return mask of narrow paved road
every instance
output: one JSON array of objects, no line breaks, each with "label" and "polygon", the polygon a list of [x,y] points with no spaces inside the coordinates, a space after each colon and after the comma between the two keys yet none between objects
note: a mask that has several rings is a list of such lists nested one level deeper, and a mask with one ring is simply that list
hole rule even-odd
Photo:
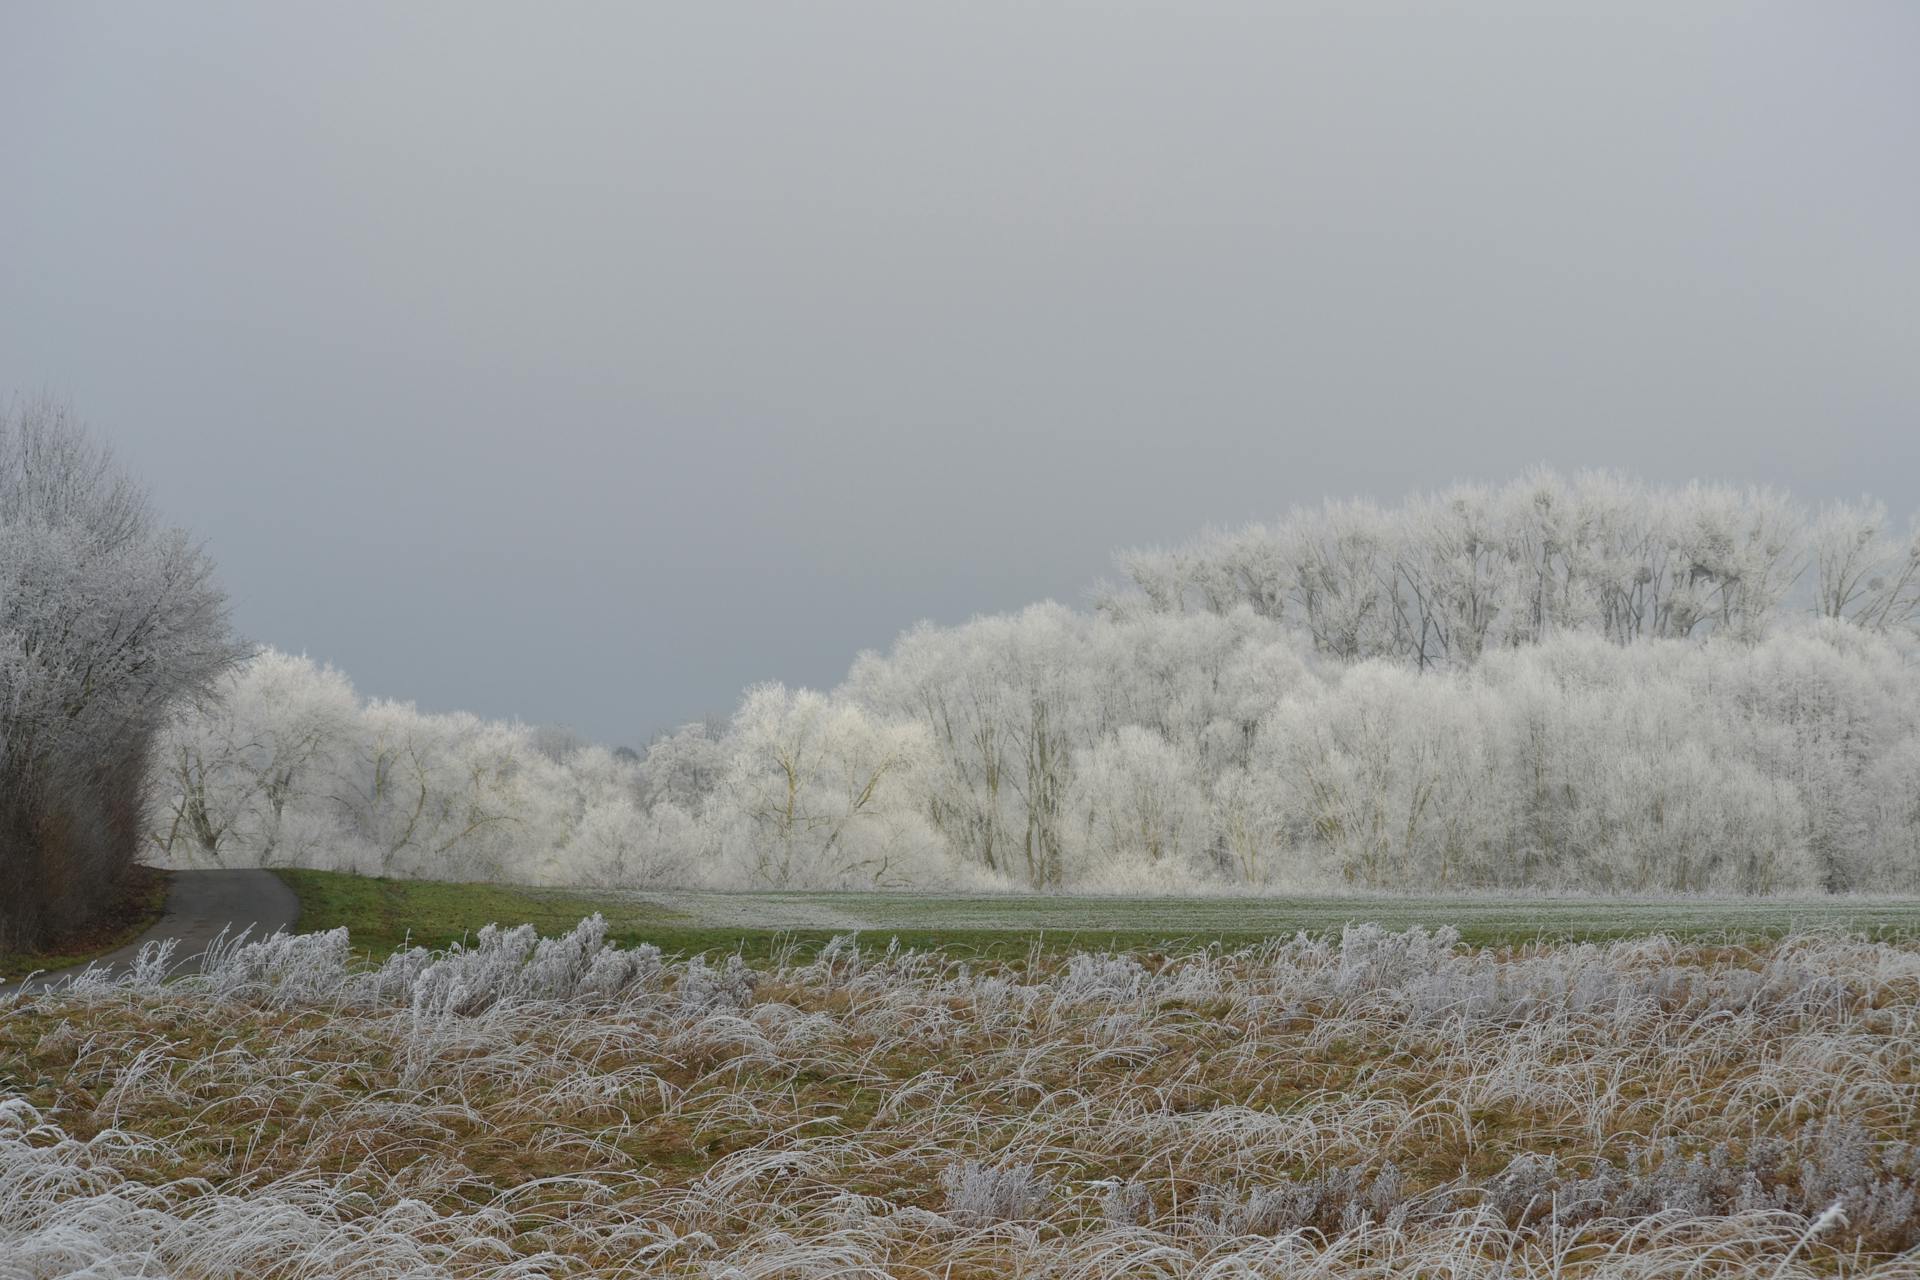
[{"label": "narrow paved road", "polygon": [[[258,869],[178,871],[173,874],[163,916],[134,942],[98,958],[94,963],[122,971],[146,943],[171,939],[178,943],[172,960],[176,972],[196,971],[209,944],[225,929],[230,936],[251,925],[253,938],[282,929],[291,930],[300,911],[297,896],[275,873]],[[32,978],[31,985],[35,990],[70,978],[85,970],[84,965]],[[9,994],[16,988],[0,985],[0,995]]]}]

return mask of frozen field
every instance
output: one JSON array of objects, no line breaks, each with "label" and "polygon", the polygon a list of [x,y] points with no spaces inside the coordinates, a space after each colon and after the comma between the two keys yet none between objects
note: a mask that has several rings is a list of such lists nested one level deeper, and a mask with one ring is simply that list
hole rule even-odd
[{"label": "frozen field", "polygon": [[1708,897],[1652,899],[1581,897],[1512,898],[1387,896],[1263,897],[1244,895],[1165,897],[863,893],[749,893],[671,892],[631,896],[632,903],[656,903],[706,927],[889,931],[1035,931],[1153,934],[1200,939],[1254,935],[1285,938],[1298,931],[1318,932],[1369,921],[1394,929],[1452,926],[1468,939],[1504,939],[1543,935],[1593,938],[1658,932],[1758,934],[1810,929],[1839,929],[1906,936],[1920,935],[1920,898],[1765,898]]},{"label": "frozen field", "polygon": [[1324,896],[1129,897],[1073,895],[634,891],[571,890],[413,880],[379,880],[330,872],[295,870],[280,873],[299,895],[303,930],[352,925],[355,946],[381,957],[410,940],[438,946],[470,936],[490,921],[532,921],[544,936],[565,931],[584,915],[603,913],[611,936],[627,943],[654,942],[671,954],[744,950],[750,959],[769,959],[789,943],[805,954],[840,934],[857,931],[862,947],[885,947],[891,938],[921,949],[937,946],[963,957],[1019,958],[1035,943],[1054,953],[1076,949],[1194,950],[1216,944],[1233,949],[1368,921],[1392,929],[1453,927],[1470,943],[1489,945],[1535,940],[1595,940],[1662,932],[1695,939],[1751,940],[1800,930],[1849,931],[1879,938],[1920,938],[1920,898],[1575,898]]},{"label": "frozen field", "polygon": [[162,986],[150,974],[0,1005],[0,1276],[182,1277],[786,1277],[1707,1276],[1920,1276],[1920,946],[1807,934],[1748,947],[1653,938],[1477,951],[1441,934],[1357,928],[1342,936],[1164,960],[1086,952],[1004,967],[834,945],[783,966],[665,962],[653,948],[610,949],[592,924],[554,941],[491,930],[463,953],[401,952],[373,971],[351,965],[344,935],[314,934],[230,950],[205,975]]}]

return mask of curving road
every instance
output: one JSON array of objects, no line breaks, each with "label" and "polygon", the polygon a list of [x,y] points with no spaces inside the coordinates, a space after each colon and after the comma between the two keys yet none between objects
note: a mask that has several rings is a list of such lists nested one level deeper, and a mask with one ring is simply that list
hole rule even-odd
[{"label": "curving road", "polygon": [[[118,970],[131,962],[145,943],[171,939],[177,942],[173,963],[176,972],[196,970],[206,949],[224,929],[230,936],[249,926],[255,938],[283,929],[291,931],[299,913],[299,899],[274,872],[259,869],[177,871],[172,876],[163,916],[134,942],[101,956],[93,963]],[[87,968],[83,965],[37,976],[29,981],[29,988],[37,990],[75,976]],[[0,995],[14,992],[15,986],[0,986]]]}]

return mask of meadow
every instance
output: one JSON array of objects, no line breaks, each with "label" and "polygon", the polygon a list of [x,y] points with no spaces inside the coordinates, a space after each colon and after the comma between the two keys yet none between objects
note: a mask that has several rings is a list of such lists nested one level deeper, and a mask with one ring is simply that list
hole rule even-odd
[{"label": "meadow", "polygon": [[543,937],[566,931],[586,915],[600,914],[615,942],[656,944],[669,954],[738,953],[759,962],[787,950],[805,955],[849,933],[865,948],[899,945],[969,959],[1018,960],[1035,949],[1052,954],[1081,950],[1182,951],[1254,947],[1301,932],[1336,935],[1349,924],[1372,923],[1393,930],[1450,927],[1472,945],[1605,940],[1658,933],[1698,940],[1754,941],[1806,930],[1843,931],[1887,939],[1920,937],[1920,899],[1895,897],[1669,897],[1334,895],[1121,896],[1117,895],[589,890],[371,877],[289,868],[278,872],[302,900],[301,931],[350,927],[357,953],[379,960],[408,945],[439,947],[471,939],[485,923],[508,920],[532,923]]},{"label": "meadow", "polygon": [[1030,951],[1007,961],[844,941],[720,961],[610,945],[597,918],[544,941],[530,927],[485,930],[459,948],[396,950],[376,966],[357,959],[344,929],[226,946],[203,975],[162,983],[162,957],[117,981],[94,980],[0,1005],[0,1275],[504,1277],[1505,1276],[1910,1276],[1920,1273],[1920,945],[1815,931],[1738,943],[1667,936],[1474,948],[1452,931],[1359,926],[1223,952]]}]

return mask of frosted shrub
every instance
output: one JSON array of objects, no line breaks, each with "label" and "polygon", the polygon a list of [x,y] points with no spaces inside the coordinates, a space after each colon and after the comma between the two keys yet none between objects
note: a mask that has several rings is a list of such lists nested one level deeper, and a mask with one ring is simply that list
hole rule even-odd
[{"label": "frosted shrub", "polygon": [[1808,1147],[1800,1162],[1799,1179],[1801,1193],[1808,1201],[1830,1203],[1857,1192],[1874,1181],[1874,1143],[1870,1134],[1857,1121],[1830,1115],[1811,1131]]},{"label": "frosted shrub", "polygon": [[129,985],[137,987],[152,987],[163,981],[171,972],[178,941],[170,938],[142,944],[136,954],[133,963],[128,967],[127,980]]},{"label": "frosted shrub", "polygon": [[1193,1222],[1200,1233],[1225,1240],[1248,1236],[1281,1236],[1312,1226],[1322,1215],[1323,1206],[1329,1207],[1347,1189],[1345,1176],[1338,1176],[1339,1186],[1330,1187],[1325,1181],[1299,1184],[1286,1179],[1241,1190],[1214,1188],[1203,1193]]},{"label": "frosted shrub", "polygon": [[1140,1226],[1150,1218],[1153,1208],[1150,1189],[1134,1179],[1114,1179],[1108,1181],[1102,1190],[1100,1205],[1102,1217],[1111,1226],[1125,1228]]},{"label": "frosted shrub", "polygon": [[1505,1004],[1498,985],[1498,974],[1491,964],[1457,963],[1428,975],[1410,980],[1406,989],[1406,1012],[1410,1021],[1418,1023],[1442,1022],[1456,1017],[1477,1020],[1498,1016]]},{"label": "frosted shrub", "polygon": [[[1503,1222],[1515,1227],[1534,1222],[1557,1210],[1563,1181],[1558,1161],[1552,1154],[1526,1152],[1515,1157],[1504,1170],[1486,1183],[1482,1203]],[[1577,1196],[1571,1197],[1570,1211],[1576,1215],[1593,1216],[1611,1197]]]},{"label": "frosted shrub", "polygon": [[378,1007],[411,1005],[414,992],[422,976],[437,961],[436,953],[418,946],[397,950],[382,964],[370,972],[357,975],[348,983],[356,1002]]},{"label": "frosted shrub", "polygon": [[1036,1216],[1052,1189],[1052,1181],[1029,1164],[991,1166],[969,1160],[949,1165],[940,1175],[940,1184],[945,1194],[948,1217],[961,1225],[976,1227],[1029,1219]]},{"label": "frosted shrub", "polygon": [[1666,1212],[1706,1215],[1730,1209],[1751,1186],[1728,1146],[1719,1143],[1707,1151],[1681,1155],[1678,1139],[1669,1139],[1656,1150],[1639,1149],[1629,1154],[1624,1185],[1613,1203],[1614,1212],[1630,1217]]},{"label": "frosted shrub", "polygon": [[1667,1214],[1706,1217],[1760,1211],[1787,1211],[1813,1218],[1838,1205],[1859,1237],[1895,1249],[1920,1239],[1920,1191],[1916,1190],[1910,1145],[1896,1143],[1877,1155],[1873,1138],[1854,1121],[1831,1117],[1808,1130],[1801,1150],[1777,1138],[1753,1138],[1742,1150],[1722,1141],[1703,1151],[1686,1152],[1677,1137],[1631,1151],[1622,1165],[1601,1159],[1583,1174],[1565,1167],[1550,1153],[1522,1153],[1486,1184],[1483,1204],[1512,1227],[1551,1219],[1568,1227],[1599,1217],[1631,1219]]},{"label": "frosted shrub", "polygon": [[445,955],[428,965],[415,981],[411,1000],[415,1017],[432,1019],[453,1015],[467,1016],[480,1012],[504,996],[516,985],[536,942],[536,933],[530,924],[504,930],[491,923],[480,930],[471,949],[456,943]]},{"label": "frosted shrub", "polygon": [[720,968],[711,967],[701,955],[693,958],[678,970],[672,990],[676,1001],[689,1010],[703,1013],[741,1010],[751,1002],[757,977],[738,955],[730,955]]},{"label": "frosted shrub", "polygon": [[611,997],[619,994],[656,989],[664,968],[660,948],[643,943],[631,948],[604,948],[593,953],[575,979],[571,994]]},{"label": "frosted shrub", "polygon": [[1406,988],[1416,980],[1423,982],[1458,971],[1462,966],[1455,954],[1461,935],[1449,926],[1431,932],[1418,928],[1397,933],[1385,931],[1377,924],[1345,927],[1341,933],[1336,989],[1346,996],[1379,989]]},{"label": "frosted shrub", "polygon": [[809,980],[830,986],[850,984],[861,974],[864,964],[856,933],[832,936],[816,954],[811,964],[803,971]]},{"label": "frosted shrub", "polygon": [[1077,953],[1069,957],[1067,973],[1054,985],[1053,994],[1056,1000],[1063,1003],[1098,1001],[1122,1001],[1137,998],[1149,982],[1149,975],[1137,959],[1129,955]]},{"label": "frosted shrub", "polygon": [[324,932],[301,935],[275,934],[250,942],[245,931],[230,939],[224,934],[212,944],[203,960],[203,974],[198,980],[219,997],[270,1001],[283,1005],[320,1002],[343,993],[351,955],[348,930],[344,927]]},{"label": "frosted shrub", "polygon": [[653,986],[662,971],[659,949],[648,945],[626,950],[607,945],[605,920],[596,913],[559,938],[538,939],[530,925],[505,930],[491,924],[481,929],[472,948],[456,946],[419,969],[412,986],[412,1005],[417,1017],[477,1014],[499,1001],[575,1001],[593,997],[609,997]]},{"label": "frosted shrub", "polygon": [[1364,1194],[1364,1208],[1370,1220],[1395,1226],[1406,1217],[1407,1181],[1396,1163],[1388,1161],[1377,1172]]},{"label": "frosted shrub", "polygon": [[520,977],[519,990],[530,999],[564,1000],[588,994],[610,994],[626,985],[644,961],[658,958],[657,949],[647,958],[607,947],[605,919],[597,913],[560,938],[540,939]]},{"label": "frosted shrub", "polygon": [[1407,1217],[1405,1180],[1398,1167],[1390,1161],[1372,1172],[1363,1164],[1328,1170],[1302,1182],[1287,1178],[1240,1188],[1207,1188],[1201,1192],[1192,1223],[1200,1234],[1228,1240],[1249,1236],[1278,1237],[1310,1229],[1330,1234],[1349,1233],[1384,1224],[1398,1228]]},{"label": "frosted shrub", "polygon": [[1910,1142],[1881,1144],[1854,1118],[1829,1115],[1812,1131],[1800,1157],[1798,1171],[1799,1209],[1825,1204],[1840,1204],[1852,1227],[1865,1237],[1887,1242],[1920,1240],[1920,1151]]}]

